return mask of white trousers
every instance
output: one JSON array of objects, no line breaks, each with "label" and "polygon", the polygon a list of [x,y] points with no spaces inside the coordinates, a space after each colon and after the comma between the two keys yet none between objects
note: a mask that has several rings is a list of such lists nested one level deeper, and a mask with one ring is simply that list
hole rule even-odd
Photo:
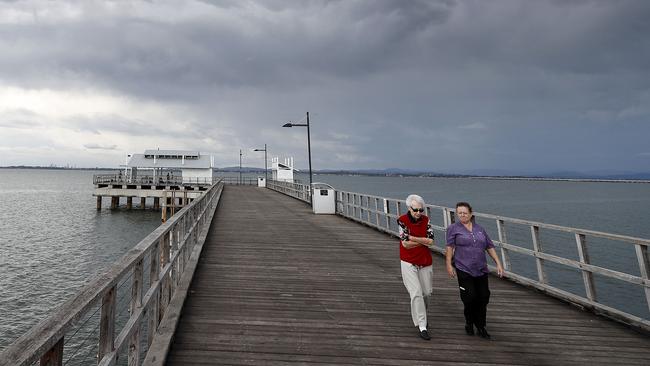
[{"label": "white trousers", "polygon": [[413,323],[422,330],[427,328],[427,310],[429,306],[432,292],[432,282],[433,276],[432,265],[424,267],[417,266],[405,261],[401,261],[401,270],[403,282],[410,296],[411,302],[411,312]]}]

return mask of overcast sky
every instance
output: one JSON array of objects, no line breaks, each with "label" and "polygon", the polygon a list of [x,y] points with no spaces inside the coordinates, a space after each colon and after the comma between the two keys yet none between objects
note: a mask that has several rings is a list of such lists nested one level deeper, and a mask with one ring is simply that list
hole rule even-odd
[{"label": "overcast sky", "polygon": [[66,164],[83,167],[116,166],[124,162],[125,155],[149,148],[198,150],[215,154],[218,166],[239,165],[239,148],[244,150],[244,166],[263,166],[263,153],[251,152],[267,143],[270,156],[294,156],[298,167],[307,167],[306,128],[281,128],[287,121],[299,121],[310,111],[313,165],[315,169],[406,168],[448,172],[491,169],[537,172],[566,170],[650,171],[650,1],[514,1],[399,1],[189,1],[0,1],[0,166]]}]

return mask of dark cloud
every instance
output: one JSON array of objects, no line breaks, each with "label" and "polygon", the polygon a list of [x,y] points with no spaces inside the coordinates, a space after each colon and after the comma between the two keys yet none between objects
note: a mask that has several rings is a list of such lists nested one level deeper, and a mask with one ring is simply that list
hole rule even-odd
[{"label": "dark cloud", "polygon": [[[648,166],[644,137],[650,134],[650,21],[650,2],[641,0],[611,1],[234,1],[188,1],[169,3],[131,2],[112,7],[102,2],[73,3],[71,15],[57,2],[0,4],[0,47],[8,51],[0,59],[0,83],[23,88],[100,92],[185,109],[172,133],[180,142],[223,153],[243,147],[268,144],[275,153],[296,155],[297,164],[304,167],[304,131],[281,129],[284,122],[301,118],[308,109],[313,115],[314,162],[317,168],[366,168],[399,167],[433,169],[510,168],[534,170]],[[153,119],[128,117],[118,113],[65,119],[68,129],[99,134],[108,132],[134,136],[169,138],[171,127]]]}]

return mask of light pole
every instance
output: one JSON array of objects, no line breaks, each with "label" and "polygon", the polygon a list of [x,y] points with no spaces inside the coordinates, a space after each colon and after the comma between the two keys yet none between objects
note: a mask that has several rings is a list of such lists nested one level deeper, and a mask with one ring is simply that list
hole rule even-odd
[{"label": "light pole", "polygon": [[265,155],[265,183],[266,185],[268,180],[267,177],[267,144],[265,144],[264,147],[264,149],[254,149],[254,151],[264,151]]},{"label": "light pole", "polygon": [[239,153],[239,158],[240,156],[239,163],[239,185],[243,184],[242,183],[242,152],[240,148]]},{"label": "light pole", "polygon": [[308,149],[309,169],[310,183],[309,187],[310,195],[310,203],[313,208],[313,202],[312,185],[313,181],[312,172],[311,155],[310,142],[310,132],[309,115],[308,111],[306,114],[306,124],[302,124],[288,123],[284,124],[283,127],[307,127],[308,143]]}]

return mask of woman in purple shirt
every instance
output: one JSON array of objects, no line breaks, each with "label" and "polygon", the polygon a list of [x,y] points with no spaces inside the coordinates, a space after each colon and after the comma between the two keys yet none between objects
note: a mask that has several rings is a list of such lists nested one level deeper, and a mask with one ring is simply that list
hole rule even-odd
[{"label": "woman in purple shirt", "polygon": [[485,254],[486,250],[496,263],[498,276],[503,277],[504,271],[498,257],[493,244],[486,231],[472,220],[472,208],[467,202],[458,202],[456,206],[456,215],[460,221],[451,225],[447,228],[446,243],[446,267],[450,278],[457,277],[460,291],[460,296],[464,306],[464,313],[466,322],[465,330],[468,335],[474,335],[474,326],[476,326],[478,335],[488,340],[490,336],[485,328],[486,324],[486,311],[490,295],[488,280],[488,268]]}]

